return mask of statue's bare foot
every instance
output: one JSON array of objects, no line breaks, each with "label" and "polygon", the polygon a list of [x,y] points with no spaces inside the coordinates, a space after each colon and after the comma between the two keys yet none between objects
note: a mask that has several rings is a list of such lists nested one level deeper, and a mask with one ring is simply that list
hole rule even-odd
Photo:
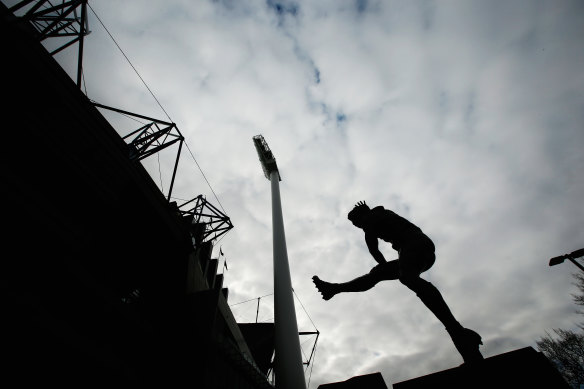
[{"label": "statue's bare foot", "polygon": [[328,300],[332,298],[336,293],[334,290],[334,285],[325,281],[320,280],[318,276],[313,276],[313,281],[316,287],[322,295],[322,296],[324,300]]}]

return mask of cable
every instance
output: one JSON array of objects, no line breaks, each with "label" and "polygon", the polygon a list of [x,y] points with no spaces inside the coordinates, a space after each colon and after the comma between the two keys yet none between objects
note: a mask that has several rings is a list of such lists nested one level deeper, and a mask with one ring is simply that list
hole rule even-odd
[{"label": "cable", "polygon": [[316,334],[315,336],[314,334],[310,336],[305,340],[301,343],[300,342],[300,346],[302,346],[304,345],[308,342],[314,340],[312,339],[316,337]]},{"label": "cable", "polygon": [[164,190],[163,186],[161,170],[160,159],[160,155],[161,154],[157,153],[158,164],[159,176],[161,188],[161,191],[164,195]]},{"label": "cable", "polygon": [[312,374],[315,362],[316,354],[316,340],[314,347],[313,361],[312,364],[310,372],[307,386],[308,388],[309,389],[310,387],[311,376]]},{"label": "cable", "polygon": [[[309,389],[310,385],[310,382],[312,373],[314,366],[316,354],[316,347],[318,340],[318,336],[317,336],[314,344],[313,347],[311,370],[310,371],[309,378],[307,386]],[[296,297],[296,298],[302,307],[307,316],[317,332],[318,333],[320,332],[319,331],[311,317],[308,313],[302,302],[296,293],[294,289],[292,289],[293,292]],[[304,355],[304,352],[301,347],[302,354],[303,353]],[[304,342],[305,344],[308,340]],[[308,371],[308,366],[307,369]]]},{"label": "cable", "polygon": [[[301,353],[308,362],[308,358],[305,353],[302,347],[302,343],[300,346]],[[308,364],[307,367],[305,371],[305,374],[307,369],[308,369]]]},{"label": "cable", "polygon": [[146,83],[119,45],[107,28],[93,9],[89,3],[87,4],[99,22],[102,26],[123,55],[126,59],[129,64],[133,69],[144,85],[157,103],[162,110],[166,115],[170,122],[173,122],[169,115],[151,90]]},{"label": "cable", "polygon": [[247,300],[233,304],[230,305],[230,307],[234,306],[248,302],[252,301],[256,301],[259,297],[260,299],[266,297],[273,295],[273,293],[271,293],[269,294],[258,297]]},{"label": "cable", "polygon": [[82,70],[82,76],[83,86],[85,91],[85,95],[89,98],[87,91],[86,83],[85,79],[85,75],[83,71],[83,67],[81,70]]},{"label": "cable", "polygon": [[185,139],[184,144],[185,144],[195,163],[199,169],[204,178],[218,203],[221,208],[226,215],[227,213],[218,198],[215,192],[211,186],[205,175],[193,154],[188,144]]},{"label": "cable", "polygon": [[216,245],[220,243],[223,239],[224,238],[228,235],[231,230],[230,228],[229,230],[227,230],[215,244]]},{"label": "cable", "polygon": [[127,118],[135,121],[143,125],[146,125],[146,122],[141,121],[130,115],[123,113],[119,113],[123,116]]},{"label": "cable", "polygon": [[292,289],[294,294],[296,297],[298,301],[301,305],[304,311],[314,327],[317,331],[319,331],[318,330],[315,324],[305,308],[303,304],[296,293],[294,289]]},{"label": "cable", "polygon": [[172,196],[171,195],[171,199],[179,200],[187,202],[185,201],[190,201],[185,199]]},{"label": "cable", "polygon": [[[310,388],[310,383],[313,370],[316,358],[316,352],[317,348],[318,336],[317,336],[314,342],[312,356],[311,354],[312,363],[309,362],[309,365],[304,372],[305,374],[307,371],[310,366],[310,372],[308,380],[307,388]],[[293,292],[304,311],[317,332],[319,332],[314,322],[308,313],[302,302],[293,288]],[[273,295],[273,293],[250,299],[233,304],[229,305],[231,307],[260,299],[266,297]],[[309,359],[304,352],[301,345],[306,343],[313,338],[310,337],[300,345],[301,352],[308,361]],[[264,320],[260,321],[257,322],[259,323],[267,322]],[[269,320],[274,318],[270,318]]]}]

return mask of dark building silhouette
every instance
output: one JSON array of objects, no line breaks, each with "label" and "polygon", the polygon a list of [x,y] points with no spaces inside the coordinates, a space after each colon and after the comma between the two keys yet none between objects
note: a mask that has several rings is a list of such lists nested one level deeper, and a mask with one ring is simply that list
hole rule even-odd
[{"label": "dark building silhouette", "polygon": [[176,204],[168,201],[139,162],[130,158],[129,147],[40,43],[37,30],[26,20],[16,17],[0,2],[0,35],[2,51],[2,108],[4,140],[1,160],[2,248],[1,292],[2,300],[2,380],[20,387],[37,384],[84,387],[134,386],[228,388],[272,388],[266,377],[273,351],[272,326],[255,327],[251,323],[240,330],[227,304],[228,291],[222,285],[222,275],[217,273],[217,260],[212,258],[212,242],[201,238],[205,225],[194,225],[192,215],[185,215]]}]

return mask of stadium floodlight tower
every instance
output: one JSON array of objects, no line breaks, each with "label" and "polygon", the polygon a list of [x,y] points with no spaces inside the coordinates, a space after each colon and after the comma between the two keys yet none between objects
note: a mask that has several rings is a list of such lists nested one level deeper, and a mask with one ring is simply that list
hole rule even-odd
[{"label": "stadium floodlight tower", "polygon": [[262,135],[256,135],[253,139],[265,176],[271,183],[272,211],[273,246],[274,303],[275,341],[275,356],[274,360],[275,384],[277,389],[306,389],[306,385],[302,363],[298,329],[296,317],[286,244],[279,187],[279,183],[281,179],[275,159]]}]

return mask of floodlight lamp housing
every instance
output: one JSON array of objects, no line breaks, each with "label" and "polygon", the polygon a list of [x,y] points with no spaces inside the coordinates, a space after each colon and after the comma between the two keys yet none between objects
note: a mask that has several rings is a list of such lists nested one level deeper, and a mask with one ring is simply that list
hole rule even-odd
[{"label": "floodlight lamp housing", "polygon": [[563,263],[565,259],[565,256],[560,256],[552,258],[551,258],[549,262],[549,266],[554,266]]},{"label": "floodlight lamp housing", "polygon": [[262,135],[257,135],[253,137],[254,145],[258,154],[259,159],[261,164],[266,178],[270,181],[270,173],[274,172],[278,173],[278,178],[281,182],[281,177],[277,166],[275,158]]}]

